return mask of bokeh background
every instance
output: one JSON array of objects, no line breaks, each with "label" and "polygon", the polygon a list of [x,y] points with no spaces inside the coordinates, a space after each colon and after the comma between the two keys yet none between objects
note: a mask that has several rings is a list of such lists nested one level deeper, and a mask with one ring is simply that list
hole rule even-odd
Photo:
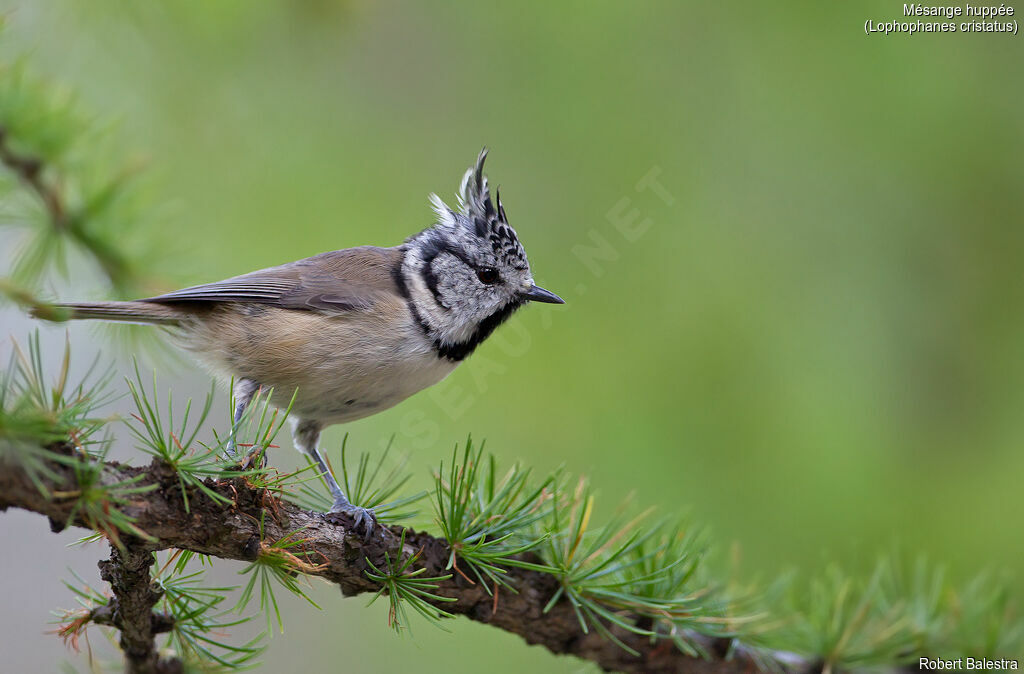
[{"label": "bokeh background", "polygon": [[[608,509],[627,494],[666,513],[687,512],[710,528],[719,551],[712,562],[745,578],[773,578],[785,569],[811,570],[830,558],[860,570],[893,546],[946,563],[957,579],[983,568],[1005,569],[1018,596],[1024,588],[1024,419],[1024,206],[1024,41],[1004,34],[866,36],[864,20],[899,18],[902,3],[576,2],[485,5],[472,2],[35,2],[3,0],[2,57],[26,56],[32,71],[72,90],[127,154],[142,158],[166,252],[155,271],[169,288],[218,279],[328,250],[368,243],[391,245],[432,223],[426,197],[432,190],[449,199],[482,144],[491,147],[489,166],[541,283],[567,299],[565,307],[528,306],[444,383],[388,412],[326,433],[326,446],[336,448],[347,430],[353,447],[377,452],[392,433],[420,480],[470,432],[505,460],[590,475]],[[265,666],[356,672],[590,671],[493,629],[459,620],[445,633],[415,622],[413,638],[393,636],[383,610],[318,583],[312,590],[324,610],[285,600],[286,633],[272,640]],[[60,582],[67,566],[91,579],[103,548],[72,550],[37,517],[11,511],[0,517],[0,590],[10,610],[0,612],[5,671],[53,671],[68,655],[47,629],[50,609],[73,604]],[[123,367],[130,357],[95,326],[67,327],[80,363],[103,350]],[[145,362],[181,398],[209,386],[206,373],[159,359]],[[102,297],[104,285],[86,264],[49,288],[62,296]],[[32,322],[4,307],[2,332],[25,337]],[[299,464],[286,439],[274,460],[284,468]],[[66,328],[46,327],[43,339],[57,346]],[[219,571],[229,582],[238,568],[226,562]],[[18,242],[7,232],[5,265]]]}]

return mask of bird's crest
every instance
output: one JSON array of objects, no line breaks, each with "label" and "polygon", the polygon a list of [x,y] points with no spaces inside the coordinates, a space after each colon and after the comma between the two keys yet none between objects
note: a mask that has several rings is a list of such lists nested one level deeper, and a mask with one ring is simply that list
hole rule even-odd
[{"label": "bird's crest", "polygon": [[479,154],[475,164],[465,172],[457,195],[459,211],[455,212],[439,197],[435,194],[430,195],[431,202],[442,227],[454,228],[460,226],[466,227],[477,236],[490,242],[496,255],[526,259],[515,230],[509,224],[498,192],[492,202],[487,176],[482,172],[488,149],[483,148]]}]

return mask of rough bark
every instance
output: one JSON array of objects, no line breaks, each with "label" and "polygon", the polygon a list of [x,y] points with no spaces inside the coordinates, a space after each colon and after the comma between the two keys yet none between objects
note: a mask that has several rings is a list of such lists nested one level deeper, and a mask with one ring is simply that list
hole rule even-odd
[{"label": "rough bark", "polygon": [[163,625],[159,622],[162,614],[154,612],[153,608],[162,596],[162,591],[152,582],[150,571],[153,561],[152,552],[133,539],[121,549],[111,546],[111,559],[99,562],[101,578],[109,583],[114,596],[107,606],[111,612],[110,623],[121,631],[120,645],[125,657],[125,669],[128,674],[169,674],[182,671],[181,662],[174,658],[160,658],[153,636],[164,627],[171,629],[169,624]]},{"label": "rough bark", "polygon": [[[120,611],[122,642],[132,672],[172,671],[159,669],[152,646],[154,593],[149,583],[148,551],[180,548],[224,559],[252,561],[260,548],[260,516],[263,511],[264,541],[269,544],[301,528],[306,549],[315,551],[317,566],[309,572],[338,585],[346,597],[379,590],[365,575],[367,557],[379,567],[387,551],[394,557],[400,528],[378,527],[369,541],[351,531],[351,520],[345,516],[309,512],[284,501],[270,499],[266,492],[250,488],[242,479],[209,484],[232,502],[223,506],[196,491],[189,494],[190,512],[186,512],[177,480],[170,469],[155,461],[145,468],[109,463],[104,480],[111,483],[142,474],[142,484],[156,484],[159,488],[133,498],[123,509],[155,541],[128,540],[127,552],[116,551],[110,561],[101,563],[104,578],[112,583]],[[557,580],[551,575],[513,568],[508,572],[519,593],[502,592],[497,603],[478,585],[471,584],[457,574],[440,584],[437,594],[457,600],[443,605],[443,609],[518,635],[531,644],[538,644],[557,654],[568,654],[594,662],[606,670],[626,672],[680,672],[727,674],[760,670],[751,654],[726,639],[703,638],[702,645],[712,657],[706,659],[687,656],[666,641],[652,643],[650,639],[623,631],[616,635],[641,655],[635,656],[592,631],[584,634],[569,604],[563,600],[546,613],[542,610],[557,588]],[[0,466],[0,510],[16,507],[40,513],[58,530],[66,524],[84,526],[84,522],[69,519],[74,501],[45,497],[19,468]],[[442,575],[449,551],[445,541],[422,532],[406,531],[406,553],[422,551],[417,564],[428,568],[428,573]],[[50,481],[53,492],[74,490],[74,477],[66,467],[52,466],[58,478]],[[786,666],[789,671],[807,671],[812,668],[799,661]]]}]

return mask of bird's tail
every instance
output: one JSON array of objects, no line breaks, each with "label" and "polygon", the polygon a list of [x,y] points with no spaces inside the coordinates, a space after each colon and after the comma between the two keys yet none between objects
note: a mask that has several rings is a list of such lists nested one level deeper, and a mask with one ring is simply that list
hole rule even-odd
[{"label": "bird's tail", "polygon": [[[174,307],[145,301],[110,301],[106,302],[83,302],[52,305],[59,309],[67,310],[71,314],[61,317],[71,319],[93,319],[154,324],[177,324],[186,317],[186,313]],[[51,314],[40,309],[31,309],[32,317],[49,319]]]}]

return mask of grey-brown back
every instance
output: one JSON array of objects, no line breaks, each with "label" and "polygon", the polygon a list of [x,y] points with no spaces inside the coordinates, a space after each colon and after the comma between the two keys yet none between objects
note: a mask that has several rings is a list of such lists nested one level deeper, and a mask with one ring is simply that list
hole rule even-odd
[{"label": "grey-brown back", "polygon": [[280,266],[257,271],[222,281],[192,287],[143,300],[152,303],[172,305],[195,302],[238,302],[264,304],[286,309],[309,310],[331,313],[371,308],[382,296],[397,296],[399,292],[395,279],[395,270],[399,267],[402,257],[400,248],[384,248],[371,246],[353,248],[328,252]]},{"label": "grey-brown back", "polygon": [[204,313],[217,304],[228,303],[264,304],[284,309],[314,311],[327,314],[370,309],[382,300],[401,296],[394,276],[402,260],[402,249],[362,246],[322,254],[217,282],[195,286],[155,297],[126,302],[82,302],[57,305],[71,310],[72,319],[92,319],[174,325],[191,316]]}]

